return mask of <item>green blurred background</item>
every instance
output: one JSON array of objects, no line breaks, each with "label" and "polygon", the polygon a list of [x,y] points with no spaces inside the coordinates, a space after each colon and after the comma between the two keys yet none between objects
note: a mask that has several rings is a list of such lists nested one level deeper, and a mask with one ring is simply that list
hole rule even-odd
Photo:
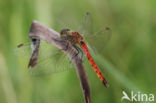
[{"label": "green blurred background", "polygon": [[[103,72],[107,78],[110,85],[110,87],[106,88],[102,85],[93,71],[87,71],[91,89],[92,103],[121,103],[122,92],[124,89],[129,95],[131,91],[146,93],[152,93],[156,95],[156,25],[156,0],[0,0],[0,103],[84,103],[84,100],[79,82],[75,71],[63,72],[52,75],[32,77],[28,72],[27,66],[28,60],[19,58],[14,55],[14,49],[20,43],[29,41],[28,36],[29,29],[33,19],[36,20],[58,31],[59,33],[59,26],[61,22],[69,23],[74,27],[82,21],[84,14],[88,11],[91,13],[94,19],[94,24],[95,30],[106,25],[112,29],[112,36],[103,54],[100,56],[95,57],[98,63],[104,66]],[[122,103],[133,103],[125,100]]]}]

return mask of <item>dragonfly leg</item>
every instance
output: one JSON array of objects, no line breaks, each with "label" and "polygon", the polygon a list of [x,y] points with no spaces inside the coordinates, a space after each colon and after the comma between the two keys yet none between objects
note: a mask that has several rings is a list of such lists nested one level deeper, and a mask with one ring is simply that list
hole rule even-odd
[{"label": "dragonfly leg", "polygon": [[81,54],[81,61],[83,58],[83,52],[81,48],[77,47]]},{"label": "dragonfly leg", "polygon": [[83,57],[83,51],[81,50],[82,49],[75,45],[72,46],[76,49],[78,53],[73,56],[72,59],[79,55],[79,53],[81,53],[81,57],[80,57],[82,61]]},{"label": "dragonfly leg", "polygon": [[77,46],[75,45],[72,46],[77,50],[77,53],[71,58],[73,59],[79,54],[79,50]]}]

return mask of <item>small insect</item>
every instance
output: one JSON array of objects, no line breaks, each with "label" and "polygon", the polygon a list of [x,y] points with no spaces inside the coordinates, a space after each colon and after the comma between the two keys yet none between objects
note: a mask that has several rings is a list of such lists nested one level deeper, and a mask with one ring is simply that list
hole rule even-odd
[{"label": "small insect", "polygon": [[[86,56],[92,67],[96,73],[97,75],[105,86],[108,87],[108,84],[105,78],[100,69],[94,60],[90,53],[91,48],[93,48],[94,51],[95,49],[98,53],[103,52],[104,45],[107,43],[111,36],[111,30],[107,27],[108,28],[104,28],[99,31],[94,33],[93,31],[92,22],[92,18],[90,14],[91,13],[86,13],[86,14],[82,23],[78,29],[79,30],[73,31],[72,31],[69,29],[62,29],[60,33],[60,38],[61,36],[62,40],[65,40],[71,43],[73,46],[78,52],[78,54],[74,56],[79,56],[81,53],[81,59],[83,59],[83,54],[84,52]],[[67,61],[70,61],[68,57],[60,51],[58,51],[56,47],[54,47],[50,44],[44,42],[44,41],[36,39],[36,41],[34,38],[33,43],[37,44],[33,48],[31,43],[27,43],[18,45],[16,49],[16,53],[18,56],[27,57],[29,58],[32,57],[28,66],[34,68],[30,70],[32,74],[45,74],[49,73],[56,72],[64,71],[72,67],[70,63],[67,63]],[[38,53],[33,54],[35,50]],[[68,49],[68,45],[67,45],[65,49]],[[51,59],[53,58],[58,58],[56,59]],[[38,61],[36,60],[39,59]]]}]

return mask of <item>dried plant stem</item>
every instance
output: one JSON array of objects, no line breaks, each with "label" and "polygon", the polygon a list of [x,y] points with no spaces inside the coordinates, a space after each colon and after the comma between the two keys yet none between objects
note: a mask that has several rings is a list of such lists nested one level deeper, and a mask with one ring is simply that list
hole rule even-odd
[{"label": "dried plant stem", "polygon": [[62,40],[61,39],[59,36],[59,33],[47,27],[42,24],[38,23],[37,21],[33,21],[31,25],[31,26],[29,34],[30,39],[33,39],[31,38],[36,37],[44,40],[50,43],[60,49],[62,49],[62,51],[66,53],[66,54],[71,60],[75,67],[77,74],[79,78],[83,93],[85,99],[85,103],[91,103],[90,92],[90,88],[88,80],[84,66],[82,61],[79,56],[75,56],[77,57],[72,58],[77,52],[73,46],[69,43],[69,46],[67,50],[63,50],[62,48],[66,48],[66,46],[67,42],[58,42]]}]

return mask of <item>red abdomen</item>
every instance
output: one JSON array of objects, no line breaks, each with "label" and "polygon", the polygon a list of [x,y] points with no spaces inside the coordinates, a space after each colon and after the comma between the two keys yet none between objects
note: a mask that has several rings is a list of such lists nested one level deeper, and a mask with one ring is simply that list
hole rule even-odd
[{"label": "red abdomen", "polygon": [[100,69],[95,62],[90,54],[89,50],[88,50],[87,46],[84,42],[81,44],[79,44],[86,55],[89,61],[97,75],[106,87],[108,87],[108,84],[102,73]]}]

